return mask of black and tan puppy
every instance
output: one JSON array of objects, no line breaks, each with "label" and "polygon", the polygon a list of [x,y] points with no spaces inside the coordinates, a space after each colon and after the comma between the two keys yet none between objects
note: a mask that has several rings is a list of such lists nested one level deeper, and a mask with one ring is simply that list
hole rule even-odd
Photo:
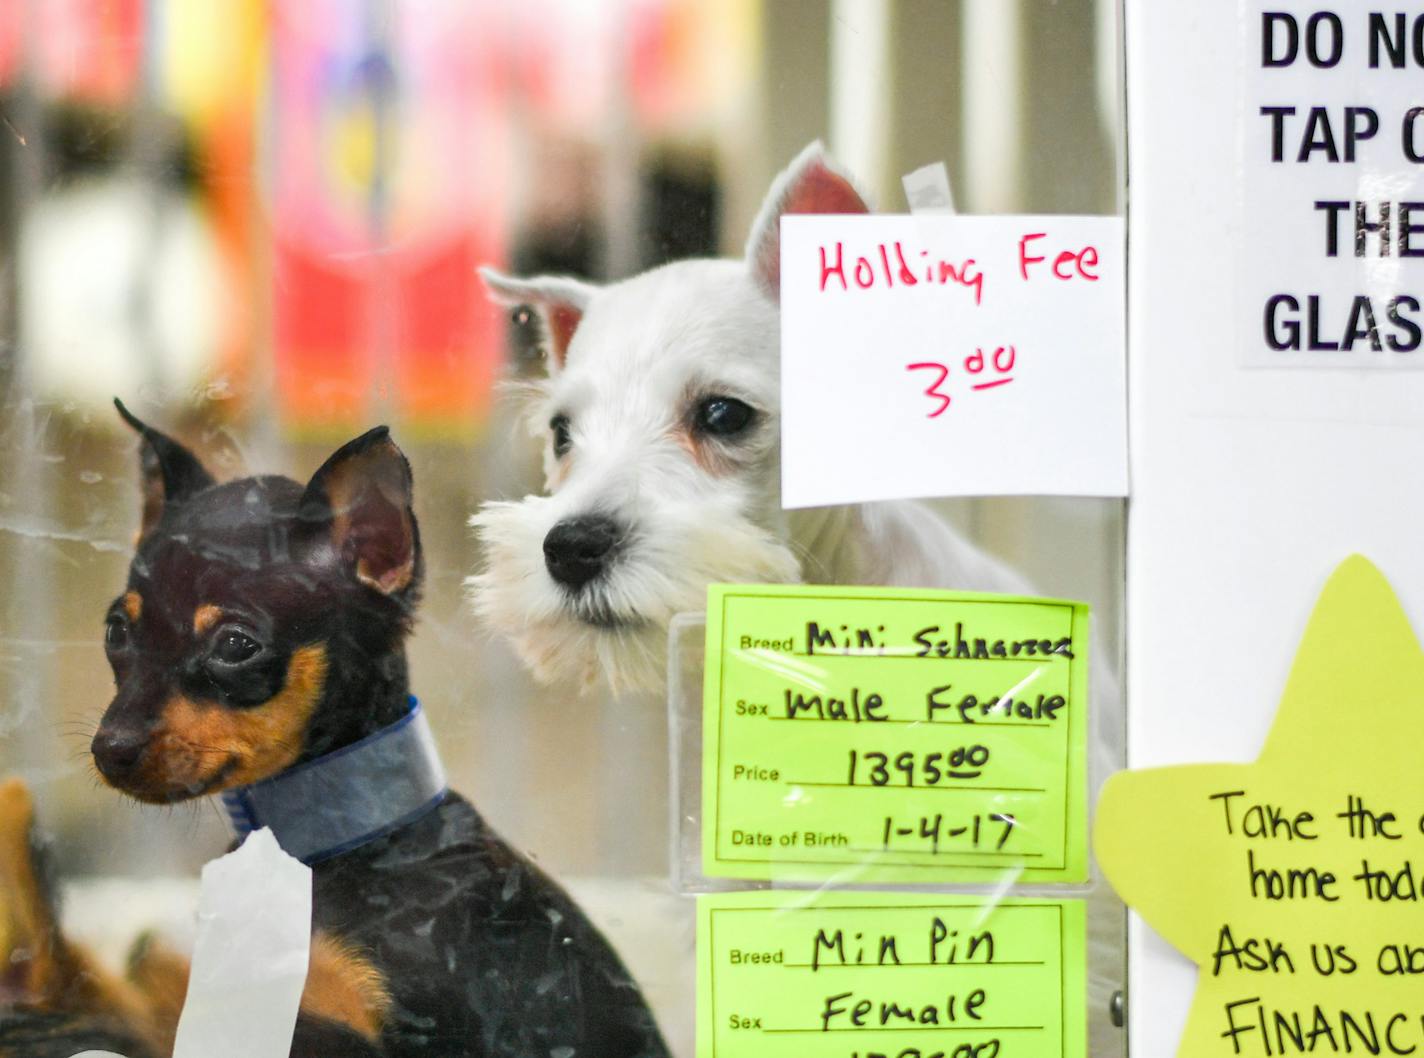
[{"label": "black and tan puppy", "polygon": [[[558,886],[493,833],[467,800],[446,790],[426,730],[410,695],[404,648],[420,587],[422,559],[408,463],[382,427],[338,449],[305,486],[285,477],[261,476],[217,484],[188,450],[119,408],[141,437],[144,501],[141,533],[126,589],[108,610],[105,643],[118,688],[92,744],[95,762],[108,783],[142,802],[169,803],[221,792],[239,827],[270,825],[284,848],[313,863],[315,937],[296,1056],[330,1058],[345,1054],[583,1058],[661,1056],[667,1051],[640,992],[605,939]],[[356,1032],[372,1050],[342,1050],[299,1042],[320,1025]]]}]

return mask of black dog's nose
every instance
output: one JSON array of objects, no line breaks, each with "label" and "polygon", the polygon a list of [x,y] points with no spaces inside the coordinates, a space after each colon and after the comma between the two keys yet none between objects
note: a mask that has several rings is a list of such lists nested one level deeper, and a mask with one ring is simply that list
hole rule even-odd
[{"label": "black dog's nose", "polygon": [[579,589],[600,574],[614,554],[622,534],[619,525],[609,517],[598,515],[586,515],[563,520],[555,525],[546,536],[543,545],[546,566],[553,579],[573,589]]},{"label": "black dog's nose", "polygon": [[105,731],[101,729],[94,737],[91,749],[97,767],[108,778],[117,779],[131,774],[139,763],[147,742],[142,733],[127,731]]}]

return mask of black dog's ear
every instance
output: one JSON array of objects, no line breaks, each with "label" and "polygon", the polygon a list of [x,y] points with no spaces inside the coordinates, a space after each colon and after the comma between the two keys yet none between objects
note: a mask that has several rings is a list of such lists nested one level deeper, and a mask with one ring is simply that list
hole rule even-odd
[{"label": "black dog's ear", "polygon": [[123,420],[140,435],[142,441],[140,459],[144,500],[140,536],[146,536],[160,520],[166,505],[179,503],[216,483],[192,452],[175,440],[145,424],[130,412],[119,399],[115,398],[114,403]]},{"label": "black dog's ear", "polygon": [[298,512],[300,522],[328,545],[334,558],[360,582],[386,595],[397,595],[409,589],[417,578],[419,563],[418,533],[412,507],[414,483],[408,462],[389,435],[388,427],[380,426],[345,444],[324,463],[306,487]]}]

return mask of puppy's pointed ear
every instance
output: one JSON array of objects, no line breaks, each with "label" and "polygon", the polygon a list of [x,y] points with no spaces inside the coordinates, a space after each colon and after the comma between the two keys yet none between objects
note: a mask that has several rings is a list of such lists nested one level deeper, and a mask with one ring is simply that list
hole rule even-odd
[{"label": "puppy's pointed ear", "polygon": [[497,303],[515,310],[526,309],[538,317],[543,331],[546,360],[551,374],[563,369],[569,345],[596,288],[590,284],[564,277],[543,276],[524,279],[507,276],[489,267],[482,267],[480,272],[492,299]]},{"label": "puppy's pointed ear", "polygon": [[157,524],[167,506],[181,503],[193,495],[215,484],[214,479],[191,452],[175,440],[145,424],[131,413],[116,397],[114,403],[123,420],[140,435],[142,443],[140,460],[144,501],[140,537],[146,536]]},{"label": "puppy's pointed ear", "polygon": [[298,517],[321,560],[339,562],[356,580],[387,596],[403,595],[417,584],[420,568],[420,552],[418,531],[412,508],[413,484],[409,463],[389,435],[388,427],[380,426],[345,444],[325,462],[307,485],[298,509]]},{"label": "puppy's pointed ear", "polygon": [[748,266],[757,285],[772,301],[780,302],[780,218],[789,214],[853,214],[869,212],[869,207],[848,176],[839,171],[817,140],[804,149],[784,172],[775,179],[752,227],[745,253]]}]

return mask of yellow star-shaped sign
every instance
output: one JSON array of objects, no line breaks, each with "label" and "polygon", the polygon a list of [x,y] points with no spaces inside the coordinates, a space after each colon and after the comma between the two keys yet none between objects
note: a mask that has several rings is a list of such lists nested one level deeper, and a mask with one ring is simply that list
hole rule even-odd
[{"label": "yellow star-shaped sign", "polygon": [[1320,596],[1297,654],[1271,731],[1257,761],[1246,765],[1206,764],[1124,772],[1111,778],[1101,794],[1094,831],[1096,856],[1112,885],[1159,933],[1199,965],[1199,982],[1179,1057],[1424,1054],[1424,652],[1388,582],[1373,564],[1356,555],[1337,568]]}]

